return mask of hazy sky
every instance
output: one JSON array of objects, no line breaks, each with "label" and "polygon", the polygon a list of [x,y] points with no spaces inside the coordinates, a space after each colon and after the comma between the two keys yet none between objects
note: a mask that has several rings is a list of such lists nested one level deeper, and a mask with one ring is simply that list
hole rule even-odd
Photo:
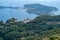
[{"label": "hazy sky", "polygon": [[60,1],[60,0],[0,0],[0,1],[5,2],[43,2],[41,1],[48,2],[53,2]]},{"label": "hazy sky", "polygon": [[4,4],[7,5],[19,5],[29,3],[29,4],[32,3],[38,3],[47,4],[51,3],[56,4],[60,4],[60,0],[0,0],[0,5]]}]

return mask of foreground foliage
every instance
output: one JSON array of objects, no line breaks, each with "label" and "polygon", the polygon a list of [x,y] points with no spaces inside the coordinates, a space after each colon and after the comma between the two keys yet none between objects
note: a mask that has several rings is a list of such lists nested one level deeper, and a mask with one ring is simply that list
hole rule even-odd
[{"label": "foreground foliage", "polygon": [[[49,40],[47,39],[52,40],[56,40],[54,39],[58,38],[58,40],[60,40],[60,37],[59,39],[60,36],[59,36],[54,36],[59,34],[60,35],[60,25],[58,22],[60,22],[60,15],[56,16],[46,15],[42,15],[44,16],[40,16],[29,22],[25,23],[22,21],[16,21],[16,19],[14,18],[8,19],[5,23],[2,21],[0,21],[0,40]],[[47,24],[47,22],[53,22],[55,24]],[[56,21],[57,23],[58,24],[55,23]]]}]

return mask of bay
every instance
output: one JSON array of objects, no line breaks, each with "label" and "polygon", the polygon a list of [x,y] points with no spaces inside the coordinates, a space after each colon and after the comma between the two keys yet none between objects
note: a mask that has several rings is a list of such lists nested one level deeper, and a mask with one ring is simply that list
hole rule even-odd
[{"label": "bay", "polygon": [[[6,20],[11,18],[15,18],[22,21],[23,20],[29,18],[29,19],[33,19],[37,17],[39,15],[34,14],[30,14],[25,11],[26,10],[20,9],[12,9],[6,8],[8,9],[0,9],[0,20],[6,21]],[[29,0],[31,1],[23,1],[25,0],[20,1],[14,0],[16,1],[10,0],[11,1],[5,0],[1,0],[0,2],[0,6],[9,6],[18,7],[22,7],[26,4],[36,4],[37,3],[49,6],[57,7],[59,10],[59,11],[58,11],[54,13],[56,15],[60,15],[60,6],[59,3],[60,5],[60,1],[56,0],[58,1],[46,2],[48,1],[38,1],[40,0],[35,1]]]}]

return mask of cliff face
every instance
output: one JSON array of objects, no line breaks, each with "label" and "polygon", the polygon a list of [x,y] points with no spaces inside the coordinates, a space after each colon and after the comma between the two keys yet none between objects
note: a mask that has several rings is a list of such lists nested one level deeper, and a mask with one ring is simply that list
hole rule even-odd
[{"label": "cliff face", "polygon": [[27,4],[23,6],[27,9],[28,14],[29,13],[32,13],[40,15],[49,14],[50,14],[58,10],[56,7],[47,6],[40,4]]}]

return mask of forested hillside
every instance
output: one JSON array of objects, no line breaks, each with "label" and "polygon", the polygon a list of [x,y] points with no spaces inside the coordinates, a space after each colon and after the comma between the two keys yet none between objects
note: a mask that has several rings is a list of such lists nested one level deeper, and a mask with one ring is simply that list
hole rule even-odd
[{"label": "forested hillside", "polygon": [[[24,21],[16,21],[18,20],[14,18],[8,19],[5,23],[2,21],[0,21],[0,40],[49,40],[47,39],[52,40],[58,39],[59,40],[60,40],[59,36],[60,38],[60,36],[57,35],[60,35],[60,23],[59,25],[60,19],[60,15],[55,16],[47,15],[43,15],[38,17],[37,17],[33,20],[29,21],[31,22],[24,23]],[[49,25],[48,22],[50,22],[50,23]],[[53,24],[50,24],[52,23],[53,21]]]}]

